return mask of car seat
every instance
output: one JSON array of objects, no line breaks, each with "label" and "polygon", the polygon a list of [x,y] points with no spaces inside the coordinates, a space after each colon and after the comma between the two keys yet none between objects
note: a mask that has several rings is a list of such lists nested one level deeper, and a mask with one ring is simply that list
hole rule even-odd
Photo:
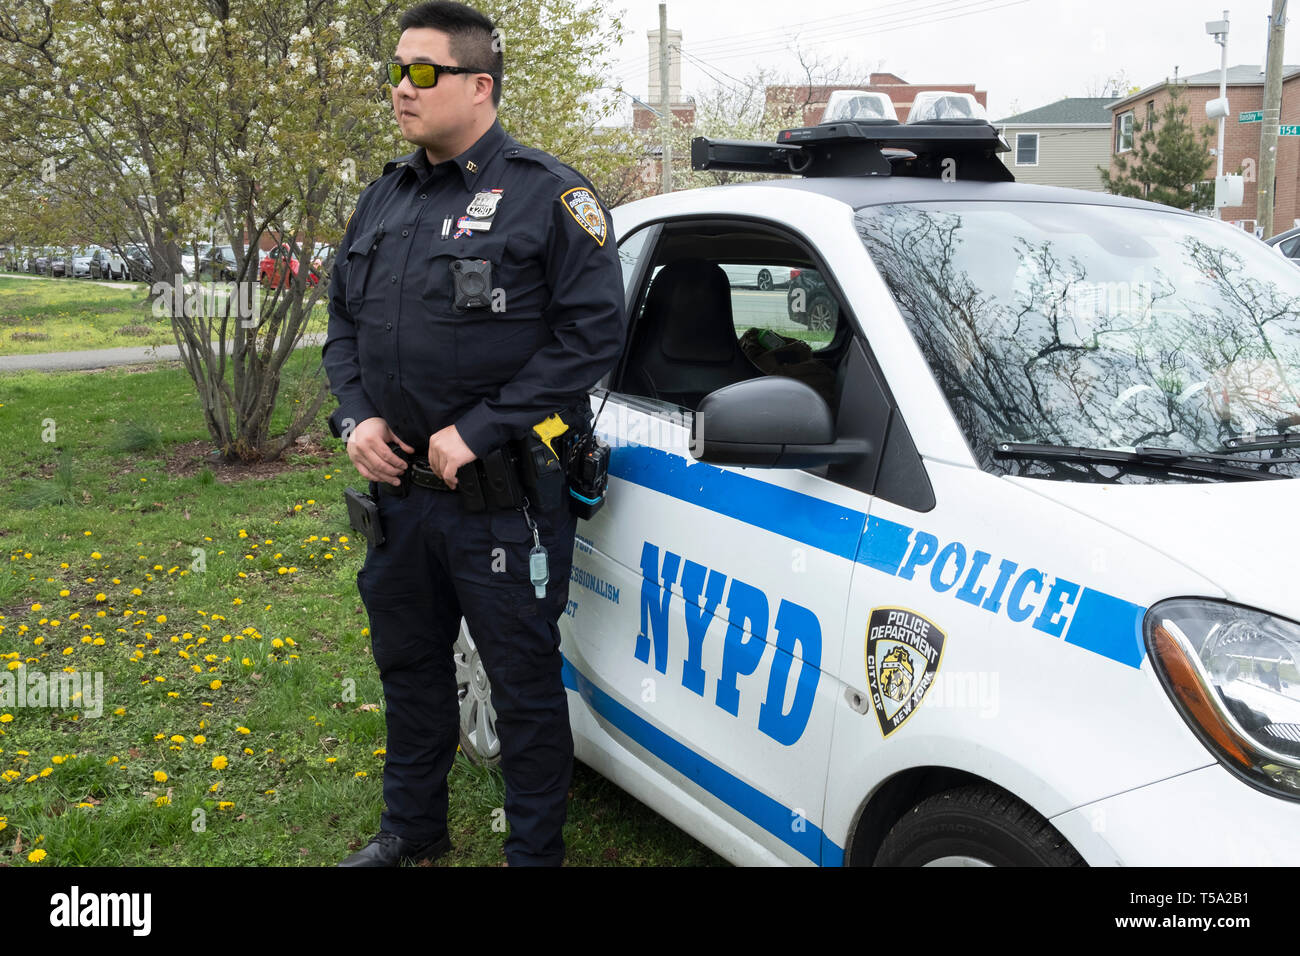
[{"label": "car seat", "polygon": [[653,280],[629,352],[624,390],[695,410],[704,396],[722,387],[762,374],[745,356],[738,343],[732,312],[730,283],[719,265],[688,257],[665,266]]}]

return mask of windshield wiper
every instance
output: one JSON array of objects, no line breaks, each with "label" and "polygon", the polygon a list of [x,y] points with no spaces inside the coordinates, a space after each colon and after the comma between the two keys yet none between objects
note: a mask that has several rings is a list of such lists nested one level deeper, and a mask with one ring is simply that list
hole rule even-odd
[{"label": "windshield wiper", "polygon": [[[1163,471],[1176,471],[1193,474],[1255,479],[1280,479],[1284,476],[1246,466],[1235,456],[1210,453],[1188,452],[1177,449],[1153,447],[1138,447],[1132,452],[1111,449],[1013,442],[998,442],[994,449],[994,457],[1134,466]],[[1259,465],[1300,461],[1295,458],[1262,460]]]},{"label": "windshield wiper", "polygon": [[[1227,453],[1300,447],[1300,434],[1292,433],[1280,433],[1276,434],[1257,434],[1251,437],[1228,438],[1218,451]],[[1295,460],[1293,459],[1271,459],[1275,460]]]}]

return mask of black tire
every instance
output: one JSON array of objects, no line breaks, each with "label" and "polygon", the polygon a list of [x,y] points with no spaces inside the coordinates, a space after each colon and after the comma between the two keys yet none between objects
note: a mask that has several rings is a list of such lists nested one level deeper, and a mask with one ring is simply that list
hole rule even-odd
[{"label": "black tire", "polygon": [[771,272],[765,268],[760,270],[757,276],[757,288],[761,291],[770,291],[773,287],[773,282]]},{"label": "black tire", "polygon": [[1027,805],[1003,790],[987,784],[955,789],[931,796],[908,811],[890,830],[881,845],[875,859],[875,866],[976,865],[1007,866],[1085,866],[1077,852],[1049,822]]},{"label": "black tire", "polygon": [[823,332],[832,331],[837,317],[837,310],[834,300],[829,296],[822,294],[813,297],[808,307],[806,324],[810,331]]}]

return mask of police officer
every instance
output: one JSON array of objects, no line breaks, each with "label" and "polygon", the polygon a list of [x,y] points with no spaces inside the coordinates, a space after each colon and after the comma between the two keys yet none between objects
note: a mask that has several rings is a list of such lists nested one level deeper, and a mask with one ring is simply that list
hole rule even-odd
[{"label": "police officer", "polygon": [[[448,850],[446,778],[457,749],[459,724],[453,647],[463,615],[490,680],[505,779],[508,865],[559,865],[573,754],[556,623],[566,604],[576,520],[565,506],[518,498],[470,505],[467,468],[497,464],[546,419],[579,430],[591,422],[587,390],[611,369],[621,349],[625,328],[622,279],[608,215],[588,180],[548,154],[517,144],[496,121],[504,62],[491,20],[459,2],[428,2],[412,7],[400,18],[401,36],[388,70],[396,121],[415,152],[390,162],[362,194],[340,244],[331,280],[328,332],[322,355],[339,408],[331,418],[359,474],[370,480],[384,541],[370,546],[357,578],[386,699],[387,741],[381,833],[340,865],[382,866],[434,858]],[[540,585],[529,554],[543,549],[549,580]]]}]

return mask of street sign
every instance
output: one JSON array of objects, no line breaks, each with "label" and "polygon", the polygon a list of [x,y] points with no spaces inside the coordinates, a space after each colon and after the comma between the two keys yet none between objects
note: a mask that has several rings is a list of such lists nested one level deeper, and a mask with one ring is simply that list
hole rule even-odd
[{"label": "street sign", "polygon": [[1279,135],[1284,136],[1300,136],[1300,125],[1284,125],[1279,127]]},{"label": "street sign", "polygon": [[1239,123],[1253,123],[1262,122],[1263,116],[1263,111],[1239,112]]}]

